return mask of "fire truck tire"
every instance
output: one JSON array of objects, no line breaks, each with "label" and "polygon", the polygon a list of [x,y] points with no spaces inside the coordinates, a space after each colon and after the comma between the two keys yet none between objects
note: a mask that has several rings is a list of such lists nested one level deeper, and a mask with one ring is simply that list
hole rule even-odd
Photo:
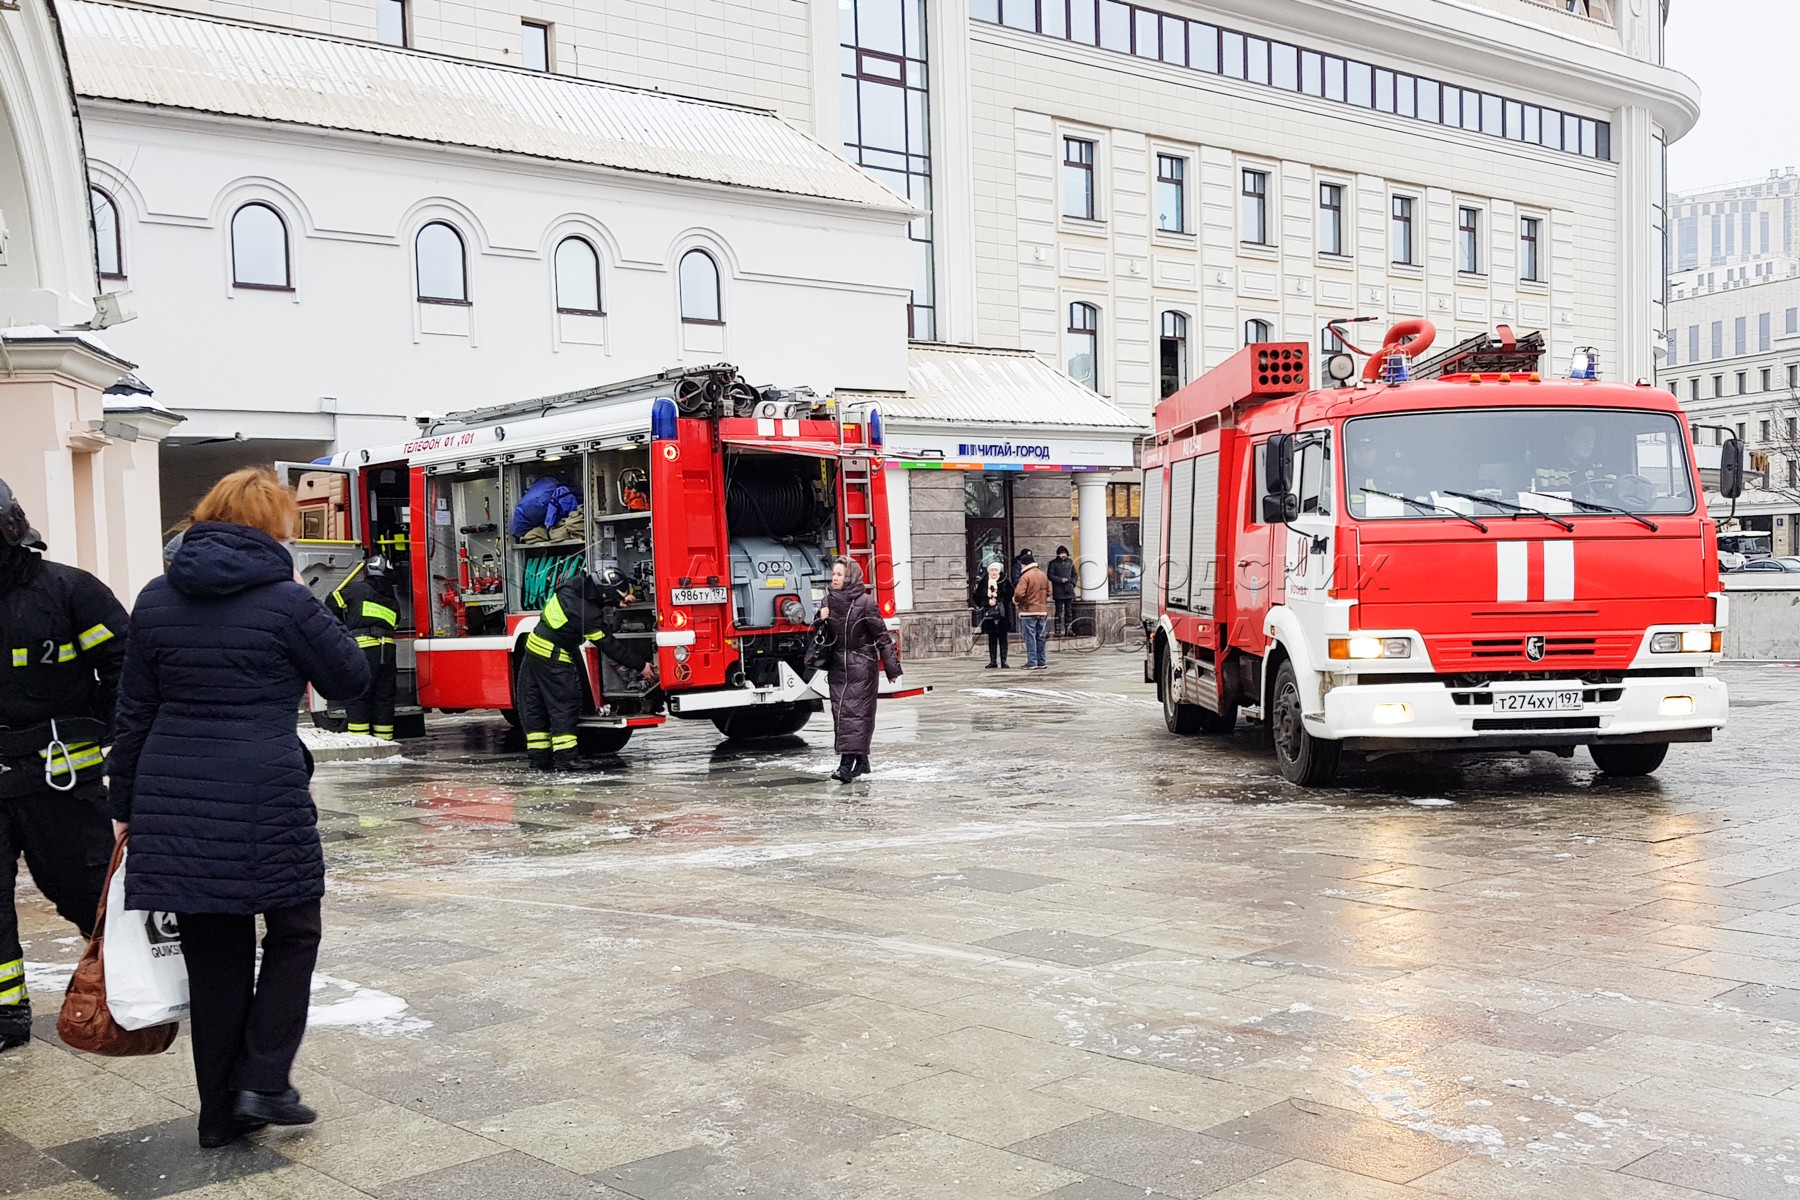
[{"label": "fire truck tire", "polygon": [[735,710],[716,714],[711,718],[719,732],[729,740],[759,740],[795,735],[809,722],[815,710],[809,705],[779,705],[765,708]]},{"label": "fire truck tire", "polygon": [[1593,760],[1603,773],[1624,777],[1648,775],[1657,770],[1664,760],[1669,747],[1667,742],[1617,745],[1591,745],[1587,748]]},{"label": "fire truck tire", "polygon": [[630,740],[633,730],[629,728],[616,729],[612,728],[579,728],[577,732],[578,746],[581,753],[588,755],[609,755],[618,753]]},{"label": "fire truck tire", "polygon": [[1273,688],[1270,723],[1279,770],[1285,779],[1300,786],[1313,787],[1326,786],[1335,777],[1341,761],[1342,747],[1339,742],[1314,737],[1304,727],[1296,674],[1291,662],[1284,660],[1278,669]]},{"label": "fire truck tire", "polygon": [[1166,728],[1173,734],[1187,736],[1201,732],[1203,719],[1208,714],[1199,706],[1182,703],[1177,698],[1177,690],[1173,677],[1173,655],[1166,650],[1158,655],[1159,669],[1159,690],[1162,696],[1162,707]]}]

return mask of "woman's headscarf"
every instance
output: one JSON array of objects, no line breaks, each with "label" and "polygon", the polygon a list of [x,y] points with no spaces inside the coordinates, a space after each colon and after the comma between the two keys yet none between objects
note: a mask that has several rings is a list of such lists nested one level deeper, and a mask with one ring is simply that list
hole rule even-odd
[{"label": "woman's headscarf", "polygon": [[845,581],[843,590],[848,591],[865,585],[865,576],[859,563],[849,556],[840,556],[836,561],[845,567]]}]

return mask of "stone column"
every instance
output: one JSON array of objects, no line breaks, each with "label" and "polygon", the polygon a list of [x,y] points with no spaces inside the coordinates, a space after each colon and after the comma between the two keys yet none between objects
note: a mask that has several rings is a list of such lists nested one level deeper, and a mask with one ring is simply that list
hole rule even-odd
[{"label": "stone column", "polygon": [[1079,598],[1090,601],[1104,601],[1108,598],[1106,503],[1107,476],[1096,472],[1079,474],[1076,479],[1080,554],[1079,571]]}]

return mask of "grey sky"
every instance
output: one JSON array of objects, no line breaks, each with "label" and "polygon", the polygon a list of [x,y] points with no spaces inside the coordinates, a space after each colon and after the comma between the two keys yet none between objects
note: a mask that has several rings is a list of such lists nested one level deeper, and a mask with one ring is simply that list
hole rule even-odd
[{"label": "grey sky", "polygon": [[1797,71],[1783,60],[1800,39],[1800,3],[1791,0],[1673,0],[1667,26],[1666,63],[1696,80],[1702,91],[1702,116],[1695,129],[1670,149],[1669,187],[1676,192],[1765,177],[1772,167],[1800,166],[1800,124],[1794,120]]}]

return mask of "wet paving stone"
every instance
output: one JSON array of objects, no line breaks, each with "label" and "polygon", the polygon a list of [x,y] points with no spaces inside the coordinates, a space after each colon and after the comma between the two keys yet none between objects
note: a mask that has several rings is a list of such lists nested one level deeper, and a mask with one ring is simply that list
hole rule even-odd
[{"label": "wet paving stone", "polygon": [[432,734],[382,764],[323,764],[315,778],[330,877],[313,1019],[295,1079],[323,1119],[210,1157],[194,1147],[188,1040],[154,1059],[94,1060],[54,1041],[53,999],[79,949],[71,930],[27,884],[19,906],[38,1018],[29,1047],[0,1056],[0,1196],[189,1195],[199,1200],[818,1198],[1362,1200],[1665,1200],[1796,1195],[1786,1175],[1800,1160],[1800,841],[1790,782],[1800,776],[1800,671],[1746,664],[1723,671],[1742,707],[1718,744],[1678,746],[1651,780],[1603,779],[1587,758],[1518,757],[1421,769],[1353,763],[1333,788],[1306,792],[1278,779],[1252,725],[1224,738],[1168,735],[1134,653],[1052,651],[1053,670],[1024,684],[962,661],[912,664],[932,696],[882,707],[869,778],[841,788],[824,721],[775,746],[720,744],[709,722],[670,722],[596,772],[546,778],[525,771],[518,745],[491,716],[431,714]]}]

